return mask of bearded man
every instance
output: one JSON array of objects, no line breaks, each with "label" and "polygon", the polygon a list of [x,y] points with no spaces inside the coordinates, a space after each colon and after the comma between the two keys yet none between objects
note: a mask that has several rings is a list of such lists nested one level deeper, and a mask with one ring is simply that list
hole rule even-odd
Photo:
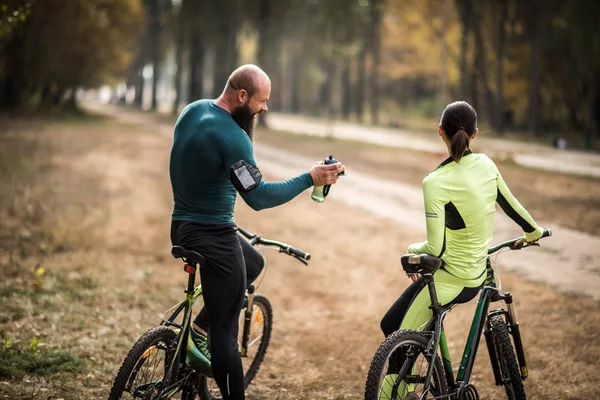
[{"label": "bearded man", "polygon": [[[243,370],[238,347],[238,320],[243,303],[245,289],[260,273],[264,265],[261,255],[246,241],[238,236],[233,217],[237,192],[247,204],[256,211],[281,205],[291,200],[310,187],[334,184],[345,167],[339,163],[327,165],[316,164],[307,172],[282,182],[265,182],[253,157],[253,135],[256,116],[266,111],[271,89],[270,78],[256,65],[244,65],[235,70],[229,78],[222,94],[215,100],[204,99],[193,102],[184,108],[175,124],[174,137],[170,158],[170,175],[174,200],[174,209],[172,214],[171,243],[199,253],[207,259],[200,272],[205,306],[195,319],[189,338],[193,344],[188,351],[188,359],[208,369],[218,385],[224,400],[244,400]],[[210,332],[210,352],[208,348],[207,332]]]}]

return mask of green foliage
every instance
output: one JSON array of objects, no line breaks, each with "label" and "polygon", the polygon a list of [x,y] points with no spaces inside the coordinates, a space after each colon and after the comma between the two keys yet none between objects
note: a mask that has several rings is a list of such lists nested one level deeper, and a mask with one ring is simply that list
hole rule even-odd
[{"label": "green foliage", "polygon": [[0,3],[0,41],[6,38],[11,32],[14,29],[24,22],[31,12],[31,3],[27,2],[15,1],[13,0]]},{"label": "green foliage", "polygon": [[18,346],[13,346],[11,341],[2,332],[2,340],[4,345],[0,351],[0,378],[19,378],[28,374],[33,374],[43,376],[64,372],[74,372],[81,371],[86,365],[86,361],[68,351],[39,348],[40,343],[37,338],[32,339],[28,348],[22,348]]},{"label": "green foliage", "polygon": [[[101,0],[64,1],[60,0],[37,0],[14,8],[6,7],[22,17],[17,25],[11,22],[10,33],[4,41],[0,42],[0,59],[5,60],[0,66],[0,107],[21,106],[30,102],[59,104],[67,90],[79,87],[94,87],[126,74],[132,44],[136,43],[139,27],[143,17],[139,0],[105,1]],[[10,17],[0,14],[3,28]]]}]

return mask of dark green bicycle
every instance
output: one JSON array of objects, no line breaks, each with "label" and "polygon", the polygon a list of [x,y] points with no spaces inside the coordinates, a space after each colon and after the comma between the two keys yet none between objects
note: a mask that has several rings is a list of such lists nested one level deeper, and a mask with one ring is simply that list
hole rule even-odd
[{"label": "dark green bicycle", "polygon": [[[210,371],[195,370],[187,360],[188,341],[194,304],[202,295],[202,286],[195,287],[196,272],[205,262],[204,257],[199,253],[174,245],[171,255],[184,261],[184,270],[188,275],[188,282],[185,299],[169,310],[160,325],[149,330],[140,338],[129,352],[120,368],[112,387],[109,400],[129,399],[159,400],[172,398],[180,394],[182,400],[213,400],[220,399],[218,388],[212,379]],[[248,386],[258,371],[267,351],[271,335],[273,318],[271,305],[266,297],[256,293],[254,285],[249,285],[240,316],[240,328],[239,345],[244,371],[244,387]],[[271,246],[307,265],[310,255],[282,242],[265,239],[238,227],[239,232],[248,239],[251,245]]]},{"label": "dark green bicycle", "polygon": [[[444,318],[454,305],[442,306],[437,299],[433,277],[435,271],[441,267],[442,260],[430,255],[406,255],[402,257],[402,268],[409,274],[421,274],[426,281],[432,302],[433,316],[423,331],[398,330],[388,336],[378,349],[371,363],[365,390],[365,400],[382,400],[386,399],[407,400],[442,399],[475,400],[479,399],[476,388],[469,383],[482,332],[485,337],[496,385],[504,386],[508,400],[526,400],[526,395],[523,383],[528,373],[519,327],[515,314],[512,295],[508,292],[504,293],[498,284],[489,256],[503,249],[519,250],[526,247],[540,246],[536,243],[515,245],[519,238],[502,243],[489,249],[487,263],[487,278],[482,289],[456,378],[454,376],[443,324]],[[504,300],[507,309],[501,308],[488,312],[490,303]],[[551,230],[546,230],[542,237],[551,236]]]}]

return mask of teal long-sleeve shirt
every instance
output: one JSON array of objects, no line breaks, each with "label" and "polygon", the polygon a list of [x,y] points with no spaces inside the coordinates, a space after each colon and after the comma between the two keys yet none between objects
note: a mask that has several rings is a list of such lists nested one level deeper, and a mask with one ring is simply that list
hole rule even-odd
[{"label": "teal long-sleeve shirt", "polygon": [[[170,176],[174,200],[173,220],[186,220],[206,224],[232,224],[237,191],[230,180],[232,165],[241,159],[255,166],[252,142],[227,111],[214,104],[213,100],[200,100],[186,106],[175,123],[173,143],[170,156]],[[254,210],[276,207],[289,201],[313,185],[311,174],[307,172],[294,178],[281,182],[265,182],[263,179],[257,187],[248,192],[240,192],[241,197]]]}]

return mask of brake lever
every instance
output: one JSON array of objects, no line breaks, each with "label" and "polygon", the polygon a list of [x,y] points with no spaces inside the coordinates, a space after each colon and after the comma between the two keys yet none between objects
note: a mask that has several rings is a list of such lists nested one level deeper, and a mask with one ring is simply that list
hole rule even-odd
[{"label": "brake lever", "polygon": [[302,263],[306,266],[308,266],[308,262],[305,260],[297,256],[293,255],[291,256],[296,259]]},{"label": "brake lever", "polygon": [[308,262],[298,256],[287,251],[283,248],[279,248],[279,253],[283,253],[294,258],[304,264],[304,265],[308,266]]}]

